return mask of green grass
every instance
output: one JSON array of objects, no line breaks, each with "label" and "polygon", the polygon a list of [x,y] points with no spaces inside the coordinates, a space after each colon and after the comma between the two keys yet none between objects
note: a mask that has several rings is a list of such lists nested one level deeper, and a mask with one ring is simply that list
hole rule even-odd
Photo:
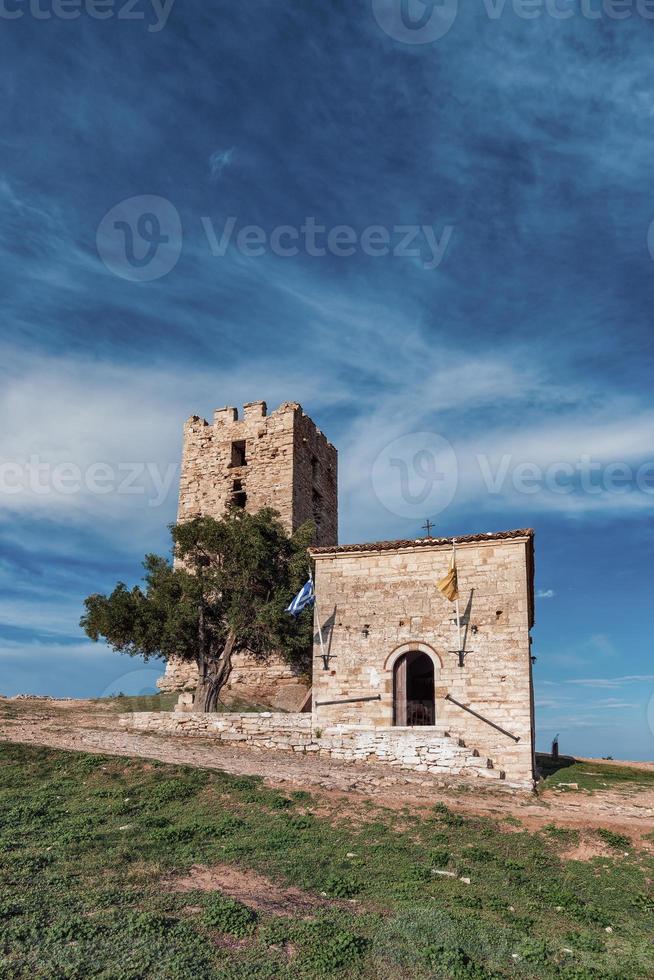
[{"label": "green grass", "polygon": [[555,762],[549,755],[539,754],[537,758],[538,767],[544,777],[540,784],[540,788],[550,789],[563,784],[576,783],[579,789],[591,791],[619,788],[654,787],[654,770],[612,764],[608,762],[587,762],[575,760],[571,757],[561,757]]},{"label": "green grass", "polygon": [[601,828],[596,831],[598,835],[602,840],[603,842],[614,849],[623,850],[632,846],[632,840],[627,836],[608,829]]},{"label": "green grass", "polygon": [[[112,697],[93,699],[94,704],[105,706],[117,713],[123,713],[160,711],[167,712],[173,711],[179,696],[177,692],[170,694],[156,694],[136,696],[129,696],[120,694]],[[269,707],[238,700],[226,705],[219,703],[217,710],[221,712],[259,712],[271,711]]]},{"label": "green grass", "polygon": [[[368,802],[347,801],[331,819],[316,814],[319,803],[303,792],[285,794],[265,787],[258,779],[144,761],[62,752],[0,742],[0,978],[138,980],[202,980],[206,978],[444,978],[560,978],[564,980],[634,980],[654,976],[652,858],[638,849],[589,862],[567,862],[559,855],[571,842],[552,825],[541,833],[502,832],[501,824],[482,818],[464,818],[440,804],[425,816],[384,810]],[[314,915],[271,917],[216,892],[175,893],[167,882],[171,875],[187,872],[194,864],[231,863],[324,898]],[[453,872],[454,877],[433,874],[434,870]]]}]

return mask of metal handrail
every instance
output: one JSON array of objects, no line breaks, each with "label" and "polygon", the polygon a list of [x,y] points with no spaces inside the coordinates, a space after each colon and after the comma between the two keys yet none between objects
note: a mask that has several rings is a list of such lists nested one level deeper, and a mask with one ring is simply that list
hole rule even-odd
[{"label": "metal handrail", "polygon": [[381,700],[381,695],[377,695],[375,696],[361,697],[324,701],[315,701],[316,706],[322,706],[338,704],[354,703],[358,702],[377,701]]},{"label": "metal handrail", "polygon": [[493,722],[483,716],[470,707],[465,705],[458,701],[449,694],[447,694],[445,698],[453,703],[503,734],[513,739],[516,743],[520,741],[520,737],[515,735]]}]

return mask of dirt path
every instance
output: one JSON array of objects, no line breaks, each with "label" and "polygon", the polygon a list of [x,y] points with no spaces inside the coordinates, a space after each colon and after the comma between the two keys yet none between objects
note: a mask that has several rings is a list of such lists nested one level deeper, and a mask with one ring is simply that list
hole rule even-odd
[{"label": "dirt path", "polygon": [[459,811],[503,818],[514,817],[531,830],[548,823],[573,827],[611,827],[637,838],[654,830],[654,790],[642,788],[609,789],[596,793],[546,791],[540,795],[512,794],[487,787],[456,789],[442,786],[434,776],[389,769],[381,764],[357,764],[303,754],[223,745],[211,740],[165,737],[119,731],[115,713],[107,706],[84,701],[12,700],[0,698],[0,740],[97,753],[155,759],[160,761],[222,770],[229,773],[262,776],[268,786],[307,790],[342,809],[344,796],[354,805],[372,797],[379,806],[420,810],[442,801]]}]

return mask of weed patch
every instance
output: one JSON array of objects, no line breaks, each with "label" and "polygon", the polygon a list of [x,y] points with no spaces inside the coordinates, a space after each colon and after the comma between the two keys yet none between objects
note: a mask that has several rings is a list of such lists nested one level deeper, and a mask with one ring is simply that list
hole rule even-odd
[{"label": "weed patch", "polygon": [[257,914],[251,909],[237,901],[219,894],[214,894],[208,901],[205,907],[202,918],[205,925],[223,932],[239,937],[250,935],[254,931],[257,921]]},{"label": "weed patch", "polygon": [[622,850],[631,847],[632,842],[628,836],[617,833],[609,829],[601,828],[597,830],[598,836],[610,847],[615,849]]}]

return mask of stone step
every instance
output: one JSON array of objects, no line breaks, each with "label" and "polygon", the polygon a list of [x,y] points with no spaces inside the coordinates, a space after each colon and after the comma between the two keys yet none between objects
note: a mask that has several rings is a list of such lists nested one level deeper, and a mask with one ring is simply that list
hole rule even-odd
[{"label": "stone step", "polygon": [[[428,732],[432,736],[436,737],[460,739],[458,735],[452,733],[448,726],[392,726],[393,733],[399,734],[410,733],[417,734]],[[372,728],[368,725],[342,725],[336,724],[322,726],[325,732],[336,736],[341,730],[350,733],[355,729],[365,732],[374,733],[377,729]],[[389,728],[383,728],[382,731],[389,731]]]},{"label": "stone step", "polygon": [[499,780],[503,778],[503,775],[501,771],[496,769],[480,768],[476,770],[478,776],[481,778],[493,780]]},{"label": "stone step", "polygon": [[494,760],[483,756],[477,749],[466,747],[464,740],[452,733],[448,744],[444,741],[442,745],[435,746],[433,751],[426,760],[431,773],[466,774],[492,781],[503,780],[507,777],[504,772],[495,768]]}]

